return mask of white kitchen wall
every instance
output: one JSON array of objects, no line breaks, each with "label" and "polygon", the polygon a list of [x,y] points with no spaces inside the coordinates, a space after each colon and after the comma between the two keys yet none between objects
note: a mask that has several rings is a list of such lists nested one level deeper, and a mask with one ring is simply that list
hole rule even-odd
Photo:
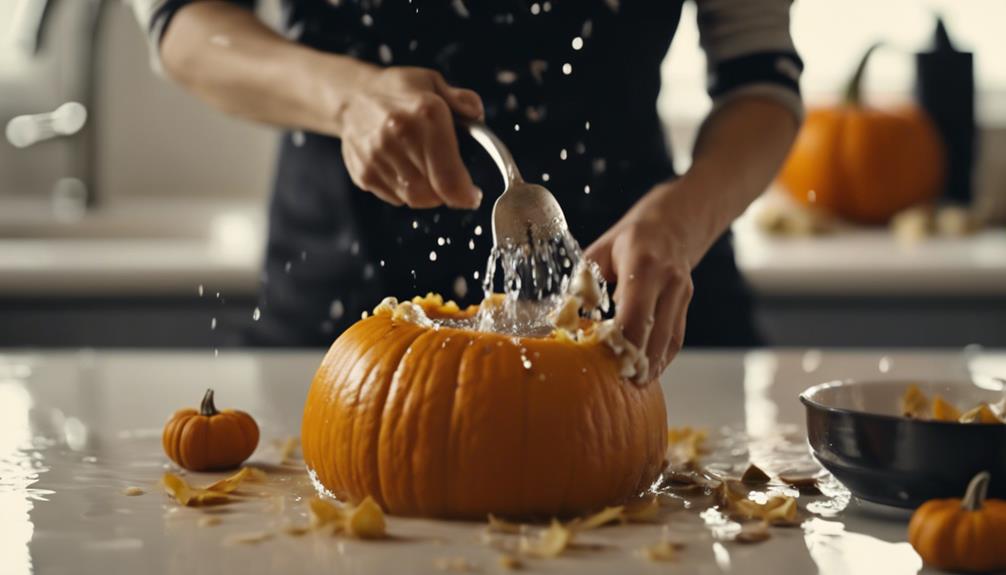
[{"label": "white kitchen wall", "polygon": [[96,73],[96,105],[93,118],[98,135],[96,179],[100,196],[111,199],[127,196],[171,195],[266,198],[270,187],[278,132],[230,118],[208,107],[151,70],[146,39],[130,8],[124,2],[108,2],[98,40],[98,69]]}]

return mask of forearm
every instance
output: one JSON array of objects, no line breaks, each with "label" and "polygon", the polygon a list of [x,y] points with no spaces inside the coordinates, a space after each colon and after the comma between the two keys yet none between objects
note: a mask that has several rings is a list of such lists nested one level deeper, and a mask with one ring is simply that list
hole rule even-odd
[{"label": "forearm", "polygon": [[667,188],[663,204],[667,214],[686,214],[689,223],[688,256],[694,267],[712,244],[729,226],[767,187],[784,160],[797,132],[798,124],[791,110],[772,100],[752,96],[739,98],[716,111],[704,124],[696,143],[691,167],[674,185]]},{"label": "forearm", "polygon": [[196,2],[181,9],[174,17],[161,42],[160,53],[165,71],[171,78],[208,103],[225,112],[247,119],[280,126],[301,128],[337,136],[342,134],[341,114],[351,93],[367,82],[377,71],[376,67],[350,58],[316,51],[285,39],[260,22],[252,12],[230,3],[207,1]]}]

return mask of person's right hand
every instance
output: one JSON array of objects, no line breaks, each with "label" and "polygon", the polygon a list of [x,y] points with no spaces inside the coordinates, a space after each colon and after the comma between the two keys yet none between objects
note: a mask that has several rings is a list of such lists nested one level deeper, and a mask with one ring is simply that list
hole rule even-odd
[{"label": "person's right hand", "polygon": [[484,114],[481,98],[474,91],[450,86],[438,72],[429,69],[410,67],[389,67],[381,70],[348,100],[340,115],[343,157],[353,182],[362,189],[371,192],[384,201],[397,206],[404,204],[414,208],[432,208],[442,205],[472,209],[479,207],[482,196],[462,162],[454,129],[452,114],[479,120]]}]

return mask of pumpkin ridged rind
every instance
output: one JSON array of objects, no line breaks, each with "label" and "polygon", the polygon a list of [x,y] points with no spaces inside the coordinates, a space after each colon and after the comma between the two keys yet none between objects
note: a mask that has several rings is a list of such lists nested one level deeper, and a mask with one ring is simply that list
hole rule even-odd
[{"label": "pumpkin ridged rind", "polygon": [[[302,445],[305,462],[323,488],[341,498],[356,502],[370,496],[392,514],[483,519],[490,512],[505,516],[565,516],[589,511],[623,500],[647,488],[659,475],[666,446],[666,412],[659,384],[634,385],[621,377],[615,354],[602,342],[580,343],[543,338],[519,338],[444,327],[434,329],[376,314],[353,325],[334,342],[316,373],[306,401],[302,429]],[[530,370],[524,367],[523,357],[531,362]]]}]

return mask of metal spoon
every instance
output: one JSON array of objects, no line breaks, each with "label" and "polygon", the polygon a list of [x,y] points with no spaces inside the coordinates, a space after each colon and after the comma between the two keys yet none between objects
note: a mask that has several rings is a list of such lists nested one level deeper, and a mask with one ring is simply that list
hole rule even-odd
[{"label": "metal spoon", "polygon": [[460,119],[460,123],[469,133],[490,155],[499,169],[504,179],[504,191],[495,202],[492,215],[492,226],[495,245],[507,244],[518,245],[524,243],[536,246],[545,241],[553,240],[567,232],[567,223],[559,204],[549,190],[539,185],[528,183],[523,180],[510,152],[503,143],[483,122]]}]

